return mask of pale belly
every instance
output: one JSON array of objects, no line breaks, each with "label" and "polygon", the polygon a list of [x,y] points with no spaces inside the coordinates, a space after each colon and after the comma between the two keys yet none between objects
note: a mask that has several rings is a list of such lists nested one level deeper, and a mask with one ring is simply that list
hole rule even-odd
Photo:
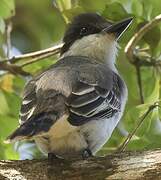
[{"label": "pale belly", "polygon": [[81,126],[73,126],[67,121],[65,116],[55,123],[48,133],[44,136],[35,138],[35,141],[38,146],[43,153],[47,154],[52,152],[53,153],[57,155],[64,156],[75,155],[82,154],[83,149],[89,148],[91,151],[93,155],[103,146],[110,137],[119,120],[119,118],[113,118],[98,120],[93,120]]}]

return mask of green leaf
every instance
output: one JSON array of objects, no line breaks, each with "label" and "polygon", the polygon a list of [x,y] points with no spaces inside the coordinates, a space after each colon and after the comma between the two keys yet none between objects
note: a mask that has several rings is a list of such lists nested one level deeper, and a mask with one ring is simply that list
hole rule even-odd
[{"label": "green leaf", "polygon": [[15,13],[15,9],[14,0],[1,0],[0,3],[0,17],[7,19],[8,18],[14,15]]},{"label": "green leaf", "polygon": [[[148,136],[148,140],[149,138],[150,140],[152,136],[159,135],[161,136],[161,122],[159,118],[159,109],[157,108],[155,108],[154,113],[153,111],[154,115],[151,125],[150,130],[146,135],[147,138]],[[150,138],[149,137],[149,133],[151,135]]]},{"label": "green leaf", "polygon": [[15,145],[10,144],[9,145],[5,145],[5,159],[8,160],[8,159],[15,160],[19,159],[19,156],[17,152],[15,151],[14,146]]},{"label": "green leaf", "polygon": [[144,1],[146,0],[141,0],[141,1],[143,5],[143,10],[144,8],[143,13],[143,18],[147,20],[151,20],[151,19],[160,14],[161,10],[161,4],[160,6],[161,1],[159,0],[148,0]]},{"label": "green leaf", "polygon": [[14,129],[15,130],[18,125],[18,118],[20,101],[20,97],[13,93],[5,91],[0,91],[0,110],[1,108],[0,115],[0,150],[1,148],[0,154],[0,158],[5,159],[17,159],[18,157],[18,155],[13,148],[13,145],[11,144],[5,144],[3,143],[7,136],[12,133]]},{"label": "green leaf", "polygon": [[115,2],[107,5],[106,6],[105,10],[104,10],[102,15],[108,19],[115,21],[121,20],[122,19],[128,17],[128,15],[126,11],[122,5],[121,3]]},{"label": "green leaf", "polygon": [[[143,105],[139,105],[130,109],[126,114],[124,118],[124,122],[125,128],[129,131],[127,132],[132,132],[137,126],[140,121],[140,120],[145,113],[148,109],[150,105],[151,104],[141,104]],[[151,122],[155,115],[155,112],[154,111],[150,113],[149,114],[144,120],[142,124],[139,128],[136,133],[136,136],[141,137],[146,133],[149,131],[151,124]]]},{"label": "green leaf", "polygon": [[160,84],[160,76],[155,73],[152,68],[150,70],[150,68],[148,69],[142,69],[142,78],[143,88],[145,103],[153,103],[159,100],[159,96]]},{"label": "green leaf", "polygon": [[1,139],[0,140],[0,158],[1,160],[5,159],[5,148],[3,146]]},{"label": "green leaf", "polygon": [[[128,107],[129,109],[132,105],[132,107],[137,104],[138,104],[138,94],[137,81],[135,73],[136,73],[135,68],[132,66],[131,65],[128,61],[128,59],[127,59],[123,50],[125,49],[123,48],[122,48],[120,53],[119,54],[119,59],[117,60],[117,64],[119,69],[119,73],[123,76],[124,80],[126,83],[128,90]],[[131,83],[132,82],[134,83]]]},{"label": "green leaf", "polygon": [[11,93],[4,91],[5,98],[9,108],[9,110],[8,114],[13,117],[16,117],[18,120],[20,105],[20,96],[16,95],[15,93]]},{"label": "green leaf", "polygon": [[60,11],[64,11],[65,10],[73,8],[72,7],[72,0],[56,0],[56,4]]},{"label": "green leaf", "polygon": [[153,55],[153,53],[155,50],[155,49],[158,45],[160,41],[161,37],[161,32],[159,26],[157,26],[153,28],[146,33],[143,38],[146,42],[147,43],[150,45],[152,53]]},{"label": "green leaf", "polygon": [[74,18],[73,17],[81,13],[85,12],[82,7],[78,6],[71,9],[69,9],[62,11],[62,12],[66,18],[67,20],[68,18],[68,22],[72,21],[70,20]]},{"label": "green leaf", "polygon": [[153,149],[160,148],[161,147],[161,143],[160,138],[161,140],[161,133],[160,135],[156,134],[155,135],[153,134],[148,134],[146,138],[148,139],[149,143],[147,146],[147,149]]},{"label": "green leaf", "polygon": [[0,31],[3,35],[5,31],[5,24],[4,20],[0,17]]},{"label": "green leaf", "polygon": [[143,16],[142,16],[144,20],[150,21],[151,19],[153,7],[152,3],[148,3],[147,1],[142,0],[143,10]]},{"label": "green leaf", "polygon": [[159,100],[159,93],[160,85],[160,81],[158,78],[155,82],[154,88],[150,95],[148,97],[147,95],[146,102],[149,103],[155,102]]},{"label": "green leaf", "polygon": [[1,101],[0,106],[0,114],[7,114],[9,111],[9,107],[5,96],[3,91],[0,90],[0,103]]},{"label": "green leaf", "polygon": [[[149,30],[143,37],[140,42],[141,45],[141,43],[143,44],[147,43],[150,47],[150,49],[152,53],[153,54],[156,50],[157,46],[158,46],[161,39],[161,33],[160,28],[159,26],[155,26],[155,27]],[[137,28],[138,30],[143,27],[149,22],[147,21],[142,22],[138,23]]]},{"label": "green leaf", "polygon": [[0,115],[12,115],[10,116],[18,117],[20,104],[20,96],[19,96],[14,93],[10,93],[6,91],[2,91],[1,89],[0,94]]},{"label": "green leaf", "polygon": [[133,151],[136,150],[142,150],[146,148],[149,144],[150,143],[148,139],[140,138],[137,138],[133,139],[128,143],[127,150]]},{"label": "green leaf", "polygon": [[54,62],[54,58],[52,59],[53,58],[49,58],[45,59],[42,61],[38,61],[40,62],[35,63],[25,66],[24,70],[28,71],[33,74],[40,72],[45,69],[49,68],[50,66],[56,62],[55,60]]},{"label": "green leaf", "polygon": [[0,152],[0,157],[3,159],[17,159],[18,157],[18,155],[13,148],[13,145],[11,144],[4,144],[3,142],[10,133],[18,126],[18,115],[20,100],[19,96],[18,96],[14,93],[9,92],[5,91],[0,91],[0,99],[1,103],[3,103],[1,107],[0,108],[1,109],[0,122],[1,126],[0,127],[0,147],[3,151],[2,150],[3,154]]},{"label": "green leaf", "polygon": [[161,5],[160,2],[161,4],[160,0],[153,0],[155,1],[151,0],[153,4],[152,15],[152,17],[154,17],[160,14],[161,12]]},{"label": "green leaf", "polygon": [[16,91],[16,94],[19,94],[17,95],[22,94],[22,92],[24,88],[26,82],[24,78],[23,80],[23,78],[18,76],[14,76],[13,80],[13,84],[12,87],[14,91],[15,93]]},{"label": "green leaf", "polygon": [[143,12],[143,8],[142,3],[138,0],[133,0],[131,1],[132,5],[132,9],[131,7],[132,11],[132,13],[137,17],[138,17],[142,16]]},{"label": "green leaf", "polygon": [[16,159],[18,158],[18,154],[15,151],[12,144],[4,144],[4,141],[9,134],[12,134],[10,133],[14,131],[13,130],[18,126],[18,119],[16,118],[14,118],[10,116],[4,115],[0,115],[0,125],[1,123],[0,130],[0,149],[2,150],[3,154],[2,154],[0,150],[0,157],[3,159]]},{"label": "green leaf", "polygon": [[12,130],[15,130],[18,125],[18,118],[7,115],[0,115],[0,125],[1,123],[0,130],[0,136],[3,141],[4,141],[7,136],[12,132],[14,131]]},{"label": "green leaf", "polygon": [[90,0],[86,1],[88,0],[80,0],[79,3],[79,4],[85,11],[90,12],[97,12],[102,13],[105,8],[106,2],[106,0],[100,0],[102,1],[98,0],[96,1]]}]

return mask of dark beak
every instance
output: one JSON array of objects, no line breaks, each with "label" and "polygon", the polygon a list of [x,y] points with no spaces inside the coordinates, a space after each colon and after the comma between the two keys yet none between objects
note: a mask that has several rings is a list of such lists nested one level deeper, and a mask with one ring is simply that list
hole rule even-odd
[{"label": "dark beak", "polygon": [[110,26],[104,29],[103,28],[103,32],[115,34],[115,35],[117,39],[117,41],[126,30],[129,26],[131,23],[133,19],[133,18],[130,17],[130,18],[125,19]]}]

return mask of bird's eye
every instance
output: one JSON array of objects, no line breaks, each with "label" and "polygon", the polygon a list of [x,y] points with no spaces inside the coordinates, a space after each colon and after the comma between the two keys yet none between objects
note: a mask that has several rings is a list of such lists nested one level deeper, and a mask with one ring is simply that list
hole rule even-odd
[{"label": "bird's eye", "polygon": [[86,35],[88,31],[89,30],[85,27],[83,27],[82,29],[81,27],[80,34],[81,35]]}]

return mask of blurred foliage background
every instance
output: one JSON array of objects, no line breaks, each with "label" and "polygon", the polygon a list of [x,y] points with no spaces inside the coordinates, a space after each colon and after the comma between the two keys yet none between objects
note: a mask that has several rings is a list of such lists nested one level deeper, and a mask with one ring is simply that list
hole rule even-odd
[{"label": "blurred foliage background", "polygon": [[[35,51],[50,47],[61,42],[61,40],[67,24],[74,16],[82,12],[96,12],[113,21],[117,21],[129,17],[134,17],[133,23],[120,41],[120,49],[117,62],[117,66],[127,84],[129,93],[128,101],[124,115],[121,122],[114,132],[111,138],[99,153],[104,154],[111,152],[117,148],[123,142],[126,137],[137,125],[140,118],[147,110],[149,106],[160,99],[161,89],[161,70],[160,72],[161,65],[145,67],[141,67],[141,74],[143,90],[144,102],[141,102],[139,93],[135,66],[129,62],[124,53],[124,48],[132,36],[145,24],[161,13],[161,5],[160,0],[54,0],[56,1],[46,0],[41,1],[35,0],[0,0],[0,62],[7,58],[17,55]],[[21,97],[25,83],[32,76],[24,76],[4,71],[1,67],[0,74],[0,159],[29,159],[41,157],[41,153],[37,150],[33,142],[26,142],[9,145],[3,143],[4,139],[15,129],[18,124],[19,111],[21,102]],[[161,112],[160,108],[155,108],[146,118],[144,122],[130,142],[127,147],[128,150],[143,150],[148,149],[161,148]],[[161,62],[161,23],[143,36],[136,48],[136,53],[140,60],[145,60],[149,62],[156,61]],[[33,75],[48,67],[55,62],[57,55],[26,66],[22,69],[29,72]]]}]

